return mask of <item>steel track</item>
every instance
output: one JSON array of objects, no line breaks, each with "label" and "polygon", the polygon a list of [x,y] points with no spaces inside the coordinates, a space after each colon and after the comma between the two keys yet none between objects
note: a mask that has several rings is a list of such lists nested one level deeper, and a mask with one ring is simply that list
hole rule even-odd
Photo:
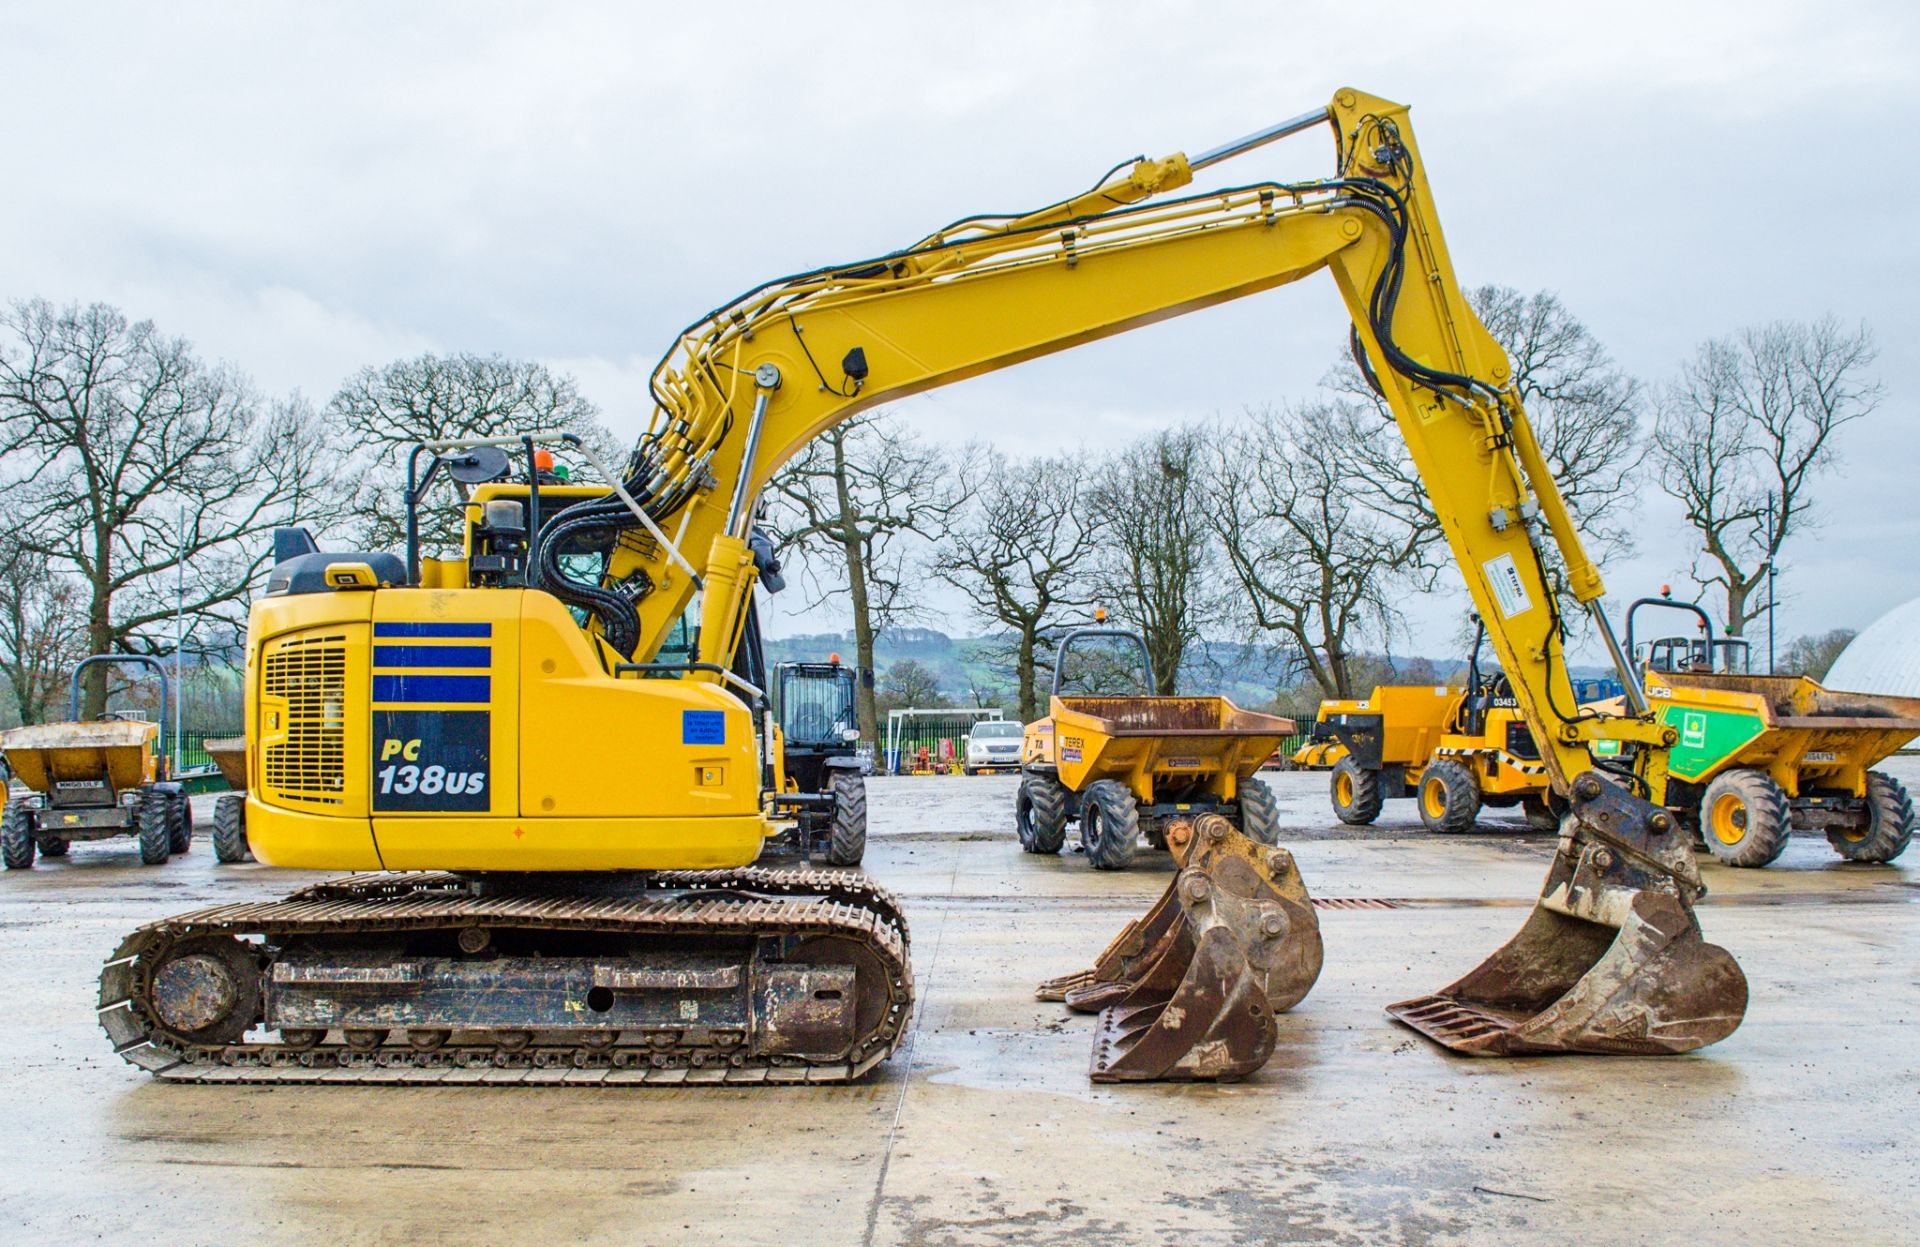
[{"label": "steel track", "polygon": [[[892,895],[862,875],[835,871],[749,867],[736,870],[658,872],[625,894],[589,896],[535,886],[496,890],[455,874],[362,874],[316,884],[276,901],[215,906],[147,924],[127,935],[101,971],[99,1021],[123,1058],[165,1081],[208,1083],[433,1083],[696,1084],[833,1083],[854,1080],[887,1058],[898,1044],[911,1017],[913,988],[906,923]],[[177,941],[219,935],[260,940],[264,949],[299,935],[359,935],[461,928],[475,925],[668,937],[836,936],[857,941],[885,967],[886,1008],[874,1028],[857,1037],[848,1058],[834,1063],[755,1055],[742,1043],[689,1042],[682,1036],[649,1031],[643,1044],[595,1046],[542,1030],[528,1043],[525,1030],[461,1031],[461,1042],[422,1052],[401,1042],[361,1051],[336,1040],[299,1048],[279,1042],[194,1043],[164,1030],[147,1000],[152,968]]]}]

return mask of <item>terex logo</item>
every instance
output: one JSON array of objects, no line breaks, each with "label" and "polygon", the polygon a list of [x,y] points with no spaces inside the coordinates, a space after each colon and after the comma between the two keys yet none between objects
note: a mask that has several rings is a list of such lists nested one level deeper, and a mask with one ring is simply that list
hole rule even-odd
[{"label": "terex logo", "polygon": [[1683,714],[1682,723],[1681,742],[1684,747],[1695,748],[1704,748],[1706,743],[1707,725],[1707,717],[1703,712],[1689,712]]}]

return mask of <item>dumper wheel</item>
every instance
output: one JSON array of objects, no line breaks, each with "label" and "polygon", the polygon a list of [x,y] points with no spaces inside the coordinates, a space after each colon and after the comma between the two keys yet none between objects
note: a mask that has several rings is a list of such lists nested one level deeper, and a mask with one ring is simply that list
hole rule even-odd
[{"label": "dumper wheel", "polygon": [[184,791],[170,793],[169,826],[169,849],[171,854],[184,854],[189,851],[193,840],[194,828],[190,799]]},{"label": "dumper wheel", "polygon": [[150,865],[166,863],[171,855],[172,828],[173,816],[171,812],[172,803],[166,793],[154,790],[148,790],[141,794],[136,817],[137,837],[142,863]]},{"label": "dumper wheel", "polygon": [[222,863],[236,863],[246,861],[250,855],[245,826],[245,797],[238,794],[224,794],[216,800],[212,837],[216,859]]},{"label": "dumper wheel", "polygon": [[1362,768],[1350,757],[1343,757],[1334,767],[1330,776],[1330,794],[1334,811],[1339,820],[1350,825],[1369,825],[1377,819],[1384,805],[1379,772]]},{"label": "dumper wheel", "polygon": [[1277,844],[1279,821],[1277,802],[1270,787],[1261,779],[1251,777],[1240,781],[1238,792],[1240,805],[1240,832],[1263,845]]},{"label": "dumper wheel", "polygon": [[1737,769],[1722,773],[1708,785],[1699,805],[1701,834],[1706,847],[1716,859],[1733,867],[1762,868],[1780,857],[1790,838],[1791,820],[1789,800],[1776,782],[1759,770]]},{"label": "dumper wheel", "polygon": [[1057,854],[1064,845],[1067,820],[1067,791],[1053,776],[1035,773],[1024,773],[1016,797],[1016,831],[1022,847],[1027,852],[1039,854]]},{"label": "dumper wheel", "polygon": [[1140,834],[1139,813],[1133,794],[1118,780],[1100,780],[1089,784],[1082,794],[1080,821],[1082,842],[1089,862],[1097,870],[1123,870],[1130,866],[1138,846]]},{"label": "dumper wheel", "polygon": [[37,842],[39,856],[46,858],[63,857],[68,854],[70,847],[70,841],[62,837],[42,837]]},{"label": "dumper wheel", "polygon": [[1439,759],[1427,766],[1422,773],[1416,795],[1422,821],[1430,831],[1445,834],[1460,834],[1473,830],[1481,805],[1481,796],[1473,774],[1465,765],[1451,759]]},{"label": "dumper wheel", "polygon": [[828,786],[835,803],[826,858],[829,864],[844,866],[858,865],[863,859],[867,833],[867,801],[863,777],[851,771],[836,771],[831,774]]},{"label": "dumper wheel", "polygon": [[33,864],[36,848],[33,832],[31,811],[23,800],[7,803],[0,817],[0,856],[7,870],[30,868]]},{"label": "dumper wheel", "polygon": [[1835,850],[1848,860],[1875,863],[1889,862],[1899,857],[1908,847],[1915,828],[1915,809],[1910,795],[1901,783],[1885,772],[1868,772],[1866,802],[1869,821],[1865,828],[1832,828],[1827,835]]}]

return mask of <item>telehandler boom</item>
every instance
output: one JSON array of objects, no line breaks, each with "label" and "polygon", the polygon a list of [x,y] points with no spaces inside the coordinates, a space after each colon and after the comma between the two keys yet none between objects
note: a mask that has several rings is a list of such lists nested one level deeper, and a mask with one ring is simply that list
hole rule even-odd
[{"label": "telehandler boom", "polygon": [[[1390,404],[1471,593],[1570,811],[1541,897],[1521,934],[1461,981],[1389,1012],[1444,1045],[1470,1052],[1682,1052],[1730,1034],[1744,1012],[1746,984],[1731,956],[1703,941],[1691,907],[1700,883],[1676,822],[1661,806],[1671,734],[1636,696],[1623,716],[1576,711],[1565,666],[1561,601],[1580,602],[1612,643],[1599,603],[1603,591],[1520,405],[1504,354],[1474,315],[1456,282],[1404,106],[1345,89],[1328,106],[1200,155],[1134,161],[1083,194],[1024,216],[968,216],[898,251],[772,279],[693,322],[652,373],[653,421],[608,492],[551,498],[532,516],[470,512],[468,558],[401,567],[390,556],[306,554],[250,614],[248,839],[257,858],[280,866],[389,872],[314,887],[284,902],[219,908],[151,924],[129,936],[102,974],[102,1021],[124,1056],[166,1078],[394,1080],[558,1070],[583,1081],[822,1081],[858,1077],[894,1049],[912,1007],[904,919],[884,891],[844,874],[751,868],[762,842],[781,831],[766,781],[762,693],[734,669],[757,569],[749,539],[755,500],[773,473],[822,430],[878,404],[1328,271],[1351,310],[1356,357]],[[1261,982],[1268,901],[1233,884],[1248,864],[1234,841],[1193,853],[1172,889],[1194,936],[1162,947],[1248,961],[1232,982]],[[1333,139],[1335,174],[1305,183],[1250,182],[1180,195],[1196,172],[1291,134],[1325,127]],[[695,621],[688,658],[659,657],[685,615]],[[1615,770],[1595,767],[1588,747],[1604,739],[1629,747]],[[1102,963],[1125,976],[1136,964],[1117,946]],[[1164,955],[1149,968],[1158,982],[1181,973]]]}]

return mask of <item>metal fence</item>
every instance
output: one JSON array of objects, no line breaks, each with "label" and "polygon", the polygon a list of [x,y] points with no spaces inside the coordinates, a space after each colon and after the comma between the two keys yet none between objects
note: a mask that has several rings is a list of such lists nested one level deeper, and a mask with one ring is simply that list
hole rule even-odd
[{"label": "metal fence", "polygon": [[1003,719],[1003,711],[995,709],[906,709],[890,711],[881,756],[883,770],[890,774],[959,773],[964,765],[966,740],[973,724],[980,721]]},{"label": "metal fence", "polygon": [[[212,765],[212,759],[205,749],[206,740],[236,737],[244,734],[239,728],[223,730],[184,730],[178,737],[180,748],[180,766],[185,769]],[[174,738],[169,732],[162,742],[169,759],[174,755]]]}]

